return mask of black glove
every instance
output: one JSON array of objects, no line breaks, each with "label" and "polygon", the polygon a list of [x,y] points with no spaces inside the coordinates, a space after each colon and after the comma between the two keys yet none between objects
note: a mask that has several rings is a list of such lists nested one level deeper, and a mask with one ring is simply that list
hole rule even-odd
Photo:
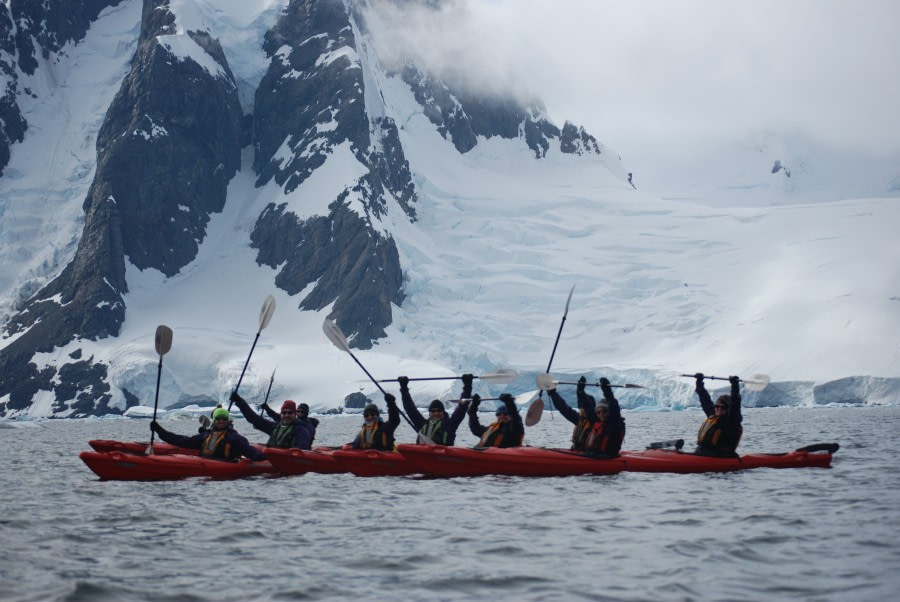
[{"label": "black glove", "polygon": [[603,377],[602,376],[599,380],[599,384],[603,387],[608,387],[610,386],[610,382],[607,378]]},{"label": "black glove", "polygon": [[386,402],[389,406],[394,405],[395,405],[396,401],[396,397],[389,393],[385,393],[384,398]]},{"label": "black glove", "polygon": [[504,403],[513,402],[514,404],[515,400],[515,399],[512,395],[507,393],[504,393],[499,395],[499,400]]},{"label": "black glove", "polygon": [[472,402],[471,407],[473,408],[477,408],[481,402],[481,398],[479,394],[474,394],[472,397]]},{"label": "black glove", "polygon": [[239,401],[243,402],[244,400],[237,392],[236,390],[231,393],[229,400],[233,402],[237,402]]},{"label": "black glove", "polygon": [[586,382],[586,378],[583,376],[579,378],[577,385],[577,392],[584,392],[585,390]]},{"label": "black glove", "polygon": [[409,378],[405,376],[400,376],[397,380],[401,389],[407,389],[408,387],[409,382]]},{"label": "black glove", "polygon": [[471,387],[473,383],[474,377],[472,374],[463,374],[462,377],[462,381],[464,386],[467,387]]},{"label": "black glove", "polygon": [[162,428],[156,420],[152,420],[150,424],[151,431],[158,433],[162,431]]},{"label": "black glove", "polygon": [[698,383],[702,383],[704,379],[704,377],[703,373],[699,373],[699,372],[694,375]]},{"label": "black glove", "polygon": [[738,376],[729,376],[729,380],[733,387],[734,386],[738,386],[740,379]]}]

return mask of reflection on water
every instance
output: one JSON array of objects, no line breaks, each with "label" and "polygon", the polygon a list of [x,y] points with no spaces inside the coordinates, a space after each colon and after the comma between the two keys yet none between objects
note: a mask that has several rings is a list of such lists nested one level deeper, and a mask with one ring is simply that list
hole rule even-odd
[{"label": "reflection on water", "polygon": [[[841,442],[833,469],[759,470],[725,474],[685,475],[624,473],[612,476],[535,479],[496,477],[440,480],[403,477],[365,479],[346,475],[316,475],[223,482],[126,483],[98,481],[76,456],[92,438],[148,439],[148,422],[136,420],[49,421],[0,429],[0,599],[67,600],[263,600],[280,599],[337,600],[352,597],[421,600],[465,600],[475,598],[531,600],[591,599],[628,600],[782,599],[887,600],[900,588],[900,523],[897,448],[900,408],[748,409],[741,451],[786,451],[812,442]],[[699,411],[627,413],[626,449],[638,449],[652,441],[694,435],[701,420]],[[526,435],[530,445],[566,445],[572,428],[560,415],[547,413]],[[317,444],[336,444],[351,441],[361,417],[323,417]],[[197,432],[194,420],[165,422],[167,429],[183,433]],[[267,438],[239,420],[237,428],[255,442]],[[412,432],[404,423],[398,431],[398,441],[412,441]],[[473,445],[476,438],[460,430],[460,445]]]}]

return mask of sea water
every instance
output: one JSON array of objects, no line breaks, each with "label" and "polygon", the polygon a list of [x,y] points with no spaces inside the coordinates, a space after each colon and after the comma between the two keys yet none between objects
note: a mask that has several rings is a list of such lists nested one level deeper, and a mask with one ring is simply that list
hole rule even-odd
[{"label": "sea water", "polygon": [[[900,407],[864,408],[766,408],[746,410],[741,452],[780,452],[817,442],[840,442],[832,467],[690,475],[623,473],[617,475],[552,478],[489,477],[445,479],[310,474],[283,478],[145,483],[100,481],[77,457],[91,439],[148,440],[147,420],[52,420],[24,423],[0,422],[0,600],[124,601],[325,600],[894,600],[900,588]],[[698,410],[674,412],[627,412],[626,449],[640,449],[650,442],[681,437],[690,440],[703,418]],[[526,432],[530,445],[566,446],[572,425],[546,410],[540,423]],[[334,445],[350,441],[361,422],[360,416],[321,416],[317,444]],[[197,423],[186,418],[163,422],[167,429],[186,434],[196,433]],[[267,438],[239,419],[236,428],[257,443]],[[463,423],[457,444],[471,446],[476,442]],[[398,442],[413,440],[412,430],[403,422],[397,433]]]}]

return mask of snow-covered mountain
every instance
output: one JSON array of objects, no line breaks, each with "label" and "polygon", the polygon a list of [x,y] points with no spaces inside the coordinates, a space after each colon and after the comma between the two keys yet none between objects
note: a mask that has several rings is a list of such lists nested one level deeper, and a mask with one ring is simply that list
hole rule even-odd
[{"label": "snow-covered mountain", "polygon": [[[552,123],[540,102],[501,97],[444,79],[412,62],[383,64],[370,17],[379,5],[359,0],[129,0],[104,2],[73,3],[71,20],[48,19],[44,5],[10,2],[0,10],[0,61],[7,87],[0,108],[8,155],[0,182],[0,310],[4,316],[0,360],[0,416],[76,416],[116,414],[136,405],[151,405],[162,360],[161,407],[227,398],[256,343],[241,389],[249,398],[262,394],[277,366],[275,396],[302,399],[321,409],[343,405],[348,394],[377,392],[349,354],[331,345],[320,327],[328,316],[347,334],[355,357],[378,378],[476,373],[509,366],[521,371],[513,392],[534,389],[534,375],[545,370],[570,288],[576,284],[553,369],[640,380],[651,389],[622,401],[628,406],[675,406],[690,398],[690,388],[678,373],[768,373],[778,383],[750,403],[891,402],[899,388],[900,245],[893,234],[900,212],[896,197],[723,208],[662,198],[635,189],[620,158],[578,125]],[[152,345],[157,323],[175,331],[173,349],[161,360]],[[259,333],[259,306],[270,293],[278,304],[270,325]],[[447,380],[419,386],[422,398],[453,394]]]}]

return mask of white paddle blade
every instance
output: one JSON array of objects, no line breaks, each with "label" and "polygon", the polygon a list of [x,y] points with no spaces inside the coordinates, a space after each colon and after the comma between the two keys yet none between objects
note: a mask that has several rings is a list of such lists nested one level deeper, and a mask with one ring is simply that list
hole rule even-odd
[{"label": "white paddle blade", "polygon": [[276,304],[274,297],[272,295],[268,295],[264,302],[260,312],[259,323],[259,332],[266,328],[274,312]]},{"label": "white paddle blade", "polygon": [[507,384],[513,382],[518,377],[518,373],[515,369],[503,368],[494,373],[485,374],[477,377],[478,378],[494,384]]},{"label": "white paddle blade", "polygon": [[323,331],[327,337],[335,346],[344,351],[349,351],[349,345],[347,340],[343,333],[335,323],[335,322],[328,318],[326,318],[323,323]]},{"label": "white paddle blade", "polygon": [[536,377],[536,386],[541,390],[548,390],[555,389],[558,382],[554,380],[552,374],[546,373],[539,373]]},{"label": "white paddle blade", "polygon": [[768,385],[770,381],[770,376],[763,374],[752,374],[749,378],[741,379],[748,390],[756,392],[764,390]]},{"label": "white paddle blade", "polygon": [[173,331],[167,326],[163,325],[159,325],[155,334],[155,348],[159,355],[163,356],[171,349],[173,337]]},{"label": "white paddle blade", "polygon": [[537,398],[540,392],[539,390],[534,390],[523,393],[521,393],[515,396],[516,400],[516,404],[519,406],[523,406],[531,402]]},{"label": "white paddle blade", "polygon": [[529,427],[536,425],[540,420],[544,409],[544,402],[542,398],[537,398],[529,407],[526,413],[524,424]]}]

